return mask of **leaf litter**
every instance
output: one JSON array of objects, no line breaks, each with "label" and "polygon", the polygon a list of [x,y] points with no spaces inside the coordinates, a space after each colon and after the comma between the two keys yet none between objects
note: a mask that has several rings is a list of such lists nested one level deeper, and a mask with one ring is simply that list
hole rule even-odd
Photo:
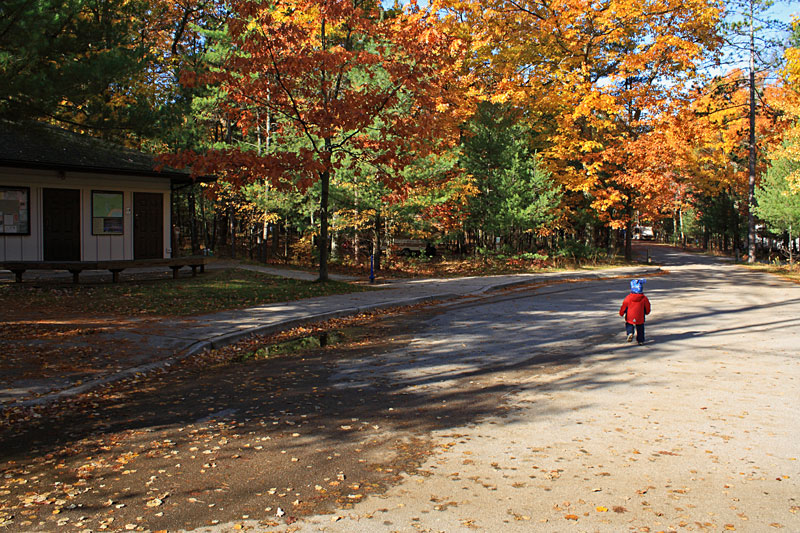
[{"label": "leaf litter", "polygon": [[[262,347],[328,330],[359,327],[370,334],[351,337],[340,348],[344,357],[393,345],[400,336],[376,320],[395,319],[403,310],[395,309],[301,327],[272,336],[255,338],[187,360],[169,369],[127,379],[41,407],[6,409],[0,419],[0,495],[0,521],[18,531],[50,529],[68,524],[95,530],[159,530],[202,526],[213,520],[226,523],[247,516],[256,519],[275,518],[278,507],[286,512],[285,522],[310,513],[347,507],[399,480],[402,472],[414,471],[435,448],[416,435],[431,418],[419,415],[434,407],[417,398],[408,408],[384,409],[392,390],[371,389],[367,396],[362,388],[331,389],[327,382],[331,368],[330,349],[318,347],[296,353],[248,360],[241,357]],[[291,442],[308,434],[314,443],[297,446]]]}]

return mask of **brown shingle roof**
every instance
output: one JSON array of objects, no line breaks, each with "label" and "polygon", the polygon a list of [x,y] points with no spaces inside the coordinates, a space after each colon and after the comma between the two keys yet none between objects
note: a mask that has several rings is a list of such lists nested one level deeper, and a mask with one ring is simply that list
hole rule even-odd
[{"label": "brown shingle roof", "polygon": [[166,167],[159,171],[155,170],[154,156],[122,147],[90,136],[77,134],[54,126],[36,122],[12,122],[0,119],[0,166],[23,168],[43,168],[55,170],[137,175],[169,178],[175,181],[191,181],[189,172]]}]

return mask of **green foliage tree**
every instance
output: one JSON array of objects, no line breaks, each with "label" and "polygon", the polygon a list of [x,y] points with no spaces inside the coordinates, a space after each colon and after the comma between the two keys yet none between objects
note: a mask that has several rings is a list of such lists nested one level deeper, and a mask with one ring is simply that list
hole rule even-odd
[{"label": "green foliage tree", "polygon": [[780,232],[787,232],[789,239],[789,261],[793,264],[793,242],[800,230],[800,191],[792,189],[787,178],[800,168],[800,164],[786,159],[779,159],[772,162],[755,193],[757,204],[754,212],[772,228]]},{"label": "green foliage tree", "polygon": [[717,248],[727,252],[731,245],[736,246],[746,230],[737,206],[742,200],[728,191],[722,191],[712,195],[699,195],[695,202],[700,212],[699,221],[704,229],[704,248],[709,244],[705,241],[713,238],[713,242],[717,242]]},{"label": "green foliage tree", "polygon": [[140,111],[127,96],[135,78],[145,69],[146,43],[136,37],[147,3],[116,0],[5,0],[0,7],[0,115],[10,118],[46,118],[89,125],[95,117],[112,108],[116,111],[114,118],[118,121],[129,120]]},{"label": "green foliage tree", "polygon": [[216,0],[5,0],[0,3],[0,116],[13,120],[28,119],[49,121],[81,132],[150,147],[160,146],[187,116],[187,94],[178,84],[178,71],[202,57],[207,42],[199,35],[200,28],[215,28],[225,21],[225,4]]},{"label": "green foliage tree", "polygon": [[731,0],[727,6],[728,16],[733,18],[726,26],[726,42],[730,56],[736,61],[746,54],[749,64],[747,86],[749,91],[748,110],[748,261],[752,263],[755,259],[756,246],[755,242],[756,178],[757,141],[756,132],[757,96],[763,101],[763,95],[758,94],[756,83],[757,69],[762,71],[774,68],[776,61],[780,61],[781,54],[775,52],[782,49],[786,32],[789,28],[786,24],[768,17],[766,13],[775,2],[771,0]]},{"label": "green foliage tree", "polygon": [[470,216],[468,222],[470,229],[484,235],[484,242],[487,237],[494,236],[521,241],[524,235],[532,236],[556,218],[563,194],[561,187],[556,185],[541,164],[534,149],[534,139],[530,127],[509,107],[488,103],[481,103],[473,119],[465,126],[466,134],[463,143],[463,168],[473,176],[479,193],[471,199],[469,206]]}]

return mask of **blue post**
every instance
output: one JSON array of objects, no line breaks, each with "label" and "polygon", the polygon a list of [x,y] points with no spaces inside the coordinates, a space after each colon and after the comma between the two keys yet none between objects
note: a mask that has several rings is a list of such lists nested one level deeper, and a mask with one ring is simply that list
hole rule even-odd
[{"label": "blue post", "polygon": [[370,283],[374,283],[375,276],[374,275],[374,255],[371,255],[370,258],[370,276],[369,274]]}]

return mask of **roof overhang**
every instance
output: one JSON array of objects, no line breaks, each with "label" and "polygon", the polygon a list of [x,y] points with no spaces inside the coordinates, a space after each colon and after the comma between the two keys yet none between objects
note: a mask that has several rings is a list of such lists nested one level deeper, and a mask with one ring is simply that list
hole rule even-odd
[{"label": "roof overhang", "polygon": [[189,171],[159,165],[155,155],[129,149],[97,138],[68,131],[52,125],[34,122],[22,123],[0,120],[0,167],[24,169],[46,170],[64,173],[70,172],[114,176],[136,176],[166,179],[170,180],[171,185],[187,185],[197,182],[211,182],[216,180],[214,176],[203,176],[193,177]]}]

